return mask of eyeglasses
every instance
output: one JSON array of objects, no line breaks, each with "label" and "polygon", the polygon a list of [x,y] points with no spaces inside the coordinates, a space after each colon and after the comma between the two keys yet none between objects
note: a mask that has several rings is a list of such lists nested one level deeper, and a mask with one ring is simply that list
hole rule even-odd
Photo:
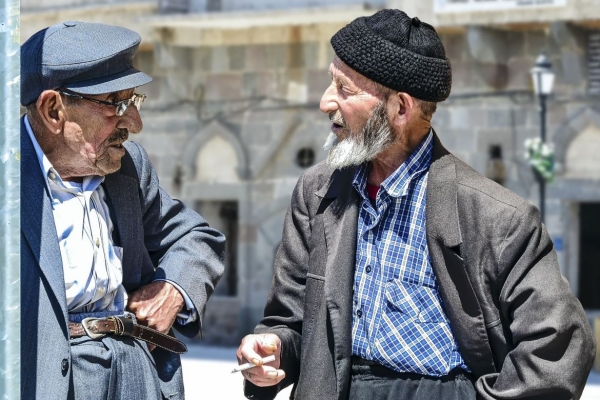
[{"label": "eyeglasses", "polygon": [[134,93],[132,97],[121,101],[117,102],[104,101],[90,98],[75,93],[58,90],[58,92],[67,96],[79,99],[85,100],[99,104],[111,106],[116,107],[115,112],[117,116],[122,116],[125,112],[129,106],[133,104],[139,112],[144,101],[147,96],[144,94],[140,94]]}]

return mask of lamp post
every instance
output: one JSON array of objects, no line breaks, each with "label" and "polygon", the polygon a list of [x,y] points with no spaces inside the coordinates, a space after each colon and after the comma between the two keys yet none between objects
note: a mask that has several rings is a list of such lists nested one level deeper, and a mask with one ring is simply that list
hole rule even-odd
[{"label": "lamp post", "polygon": [[[552,91],[555,75],[552,69],[552,64],[543,52],[536,60],[534,67],[530,71],[533,81],[534,91],[539,100],[540,127],[540,131],[542,146],[546,144],[546,100]],[[545,178],[535,170],[535,174],[539,184],[539,205],[542,222],[544,222],[545,214]]]}]

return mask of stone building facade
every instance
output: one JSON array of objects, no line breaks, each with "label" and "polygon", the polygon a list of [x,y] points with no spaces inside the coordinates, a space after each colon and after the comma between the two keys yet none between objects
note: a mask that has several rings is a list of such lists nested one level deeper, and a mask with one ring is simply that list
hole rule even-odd
[{"label": "stone building facade", "polygon": [[149,96],[142,112],[144,133],[131,138],[145,146],[159,174],[163,188],[202,213],[209,222],[228,236],[227,272],[209,303],[204,326],[204,340],[233,346],[260,320],[272,276],[272,262],[281,236],[283,220],[296,181],[305,168],[326,158],[322,146],[330,128],[328,118],[319,112],[318,101],[330,81],[327,70],[333,54],[328,40],[337,30],[360,15],[369,15],[382,6],[398,7],[433,24],[440,32],[453,67],[453,89],[450,98],[439,106],[432,123],[447,148],[483,174],[492,175],[500,168],[505,170],[504,185],[537,204],[537,184],[524,159],[524,140],[539,136],[540,120],[529,71],[542,50],[552,61],[556,75],[555,91],[548,104],[548,140],[555,145],[558,175],[547,191],[547,228],[555,242],[563,273],[589,313],[600,308],[600,137],[600,8],[595,0],[575,0],[542,7],[519,5],[493,11],[477,10],[439,11],[444,0],[405,0],[373,1],[364,6],[363,1],[316,1],[168,0],[129,3],[88,0],[64,0],[54,8],[51,0],[45,3],[23,0],[22,39],[52,23],[69,19],[90,20],[123,25],[142,33],[143,41],[136,63],[155,80],[140,90]]}]

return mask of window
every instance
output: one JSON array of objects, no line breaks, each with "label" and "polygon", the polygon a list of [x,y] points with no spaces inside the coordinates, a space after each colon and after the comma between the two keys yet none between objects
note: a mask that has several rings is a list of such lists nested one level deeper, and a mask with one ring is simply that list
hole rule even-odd
[{"label": "window", "polygon": [[313,149],[311,148],[306,147],[301,149],[297,152],[296,158],[296,162],[299,167],[303,168],[307,168],[313,165],[315,161],[315,154]]}]

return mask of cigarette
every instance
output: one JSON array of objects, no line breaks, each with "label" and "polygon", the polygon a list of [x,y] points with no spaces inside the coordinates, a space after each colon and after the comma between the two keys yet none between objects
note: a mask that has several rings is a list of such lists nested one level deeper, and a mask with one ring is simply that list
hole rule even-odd
[{"label": "cigarette", "polygon": [[[231,373],[234,373],[244,371],[258,366],[253,363],[249,362],[245,364],[243,364],[238,366],[238,368],[233,369]],[[275,361],[275,355],[271,355],[262,359],[262,363],[264,364],[270,362]]]}]

